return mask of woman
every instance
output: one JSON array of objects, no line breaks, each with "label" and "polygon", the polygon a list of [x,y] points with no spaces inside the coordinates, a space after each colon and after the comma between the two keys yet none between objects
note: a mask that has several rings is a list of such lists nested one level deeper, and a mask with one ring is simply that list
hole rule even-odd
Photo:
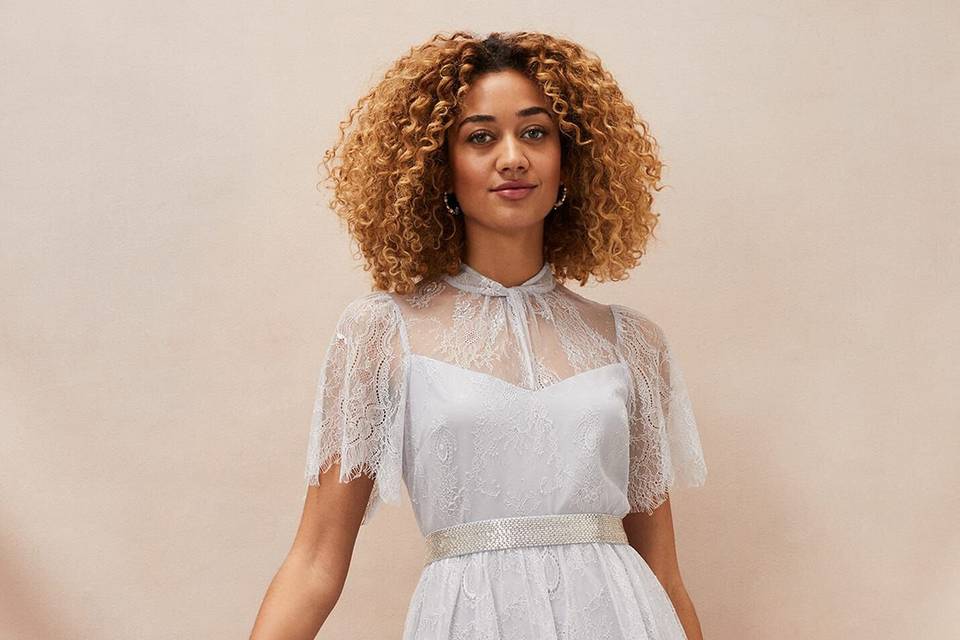
[{"label": "woman", "polygon": [[252,636],[258,640],[313,638],[340,595],[359,525],[368,522],[382,502],[398,503],[404,482],[427,546],[425,564],[404,624],[405,640],[464,638],[702,638],[699,623],[678,569],[668,489],[703,484],[706,473],[696,424],[680,370],[660,327],[636,309],[594,302],[565,287],[563,279],[621,279],[640,259],[659,217],[650,208],[661,170],[655,142],[602,64],[573,42],[538,33],[494,34],[485,39],[461,32],[435,37],[402,57],[351,114],[324,162],[335,183],[334,209],[345,219],[372,273],[375,290],[350,302],[341,314],[325,355],[308,443],[306,504],[293,548],[266,593]]}]

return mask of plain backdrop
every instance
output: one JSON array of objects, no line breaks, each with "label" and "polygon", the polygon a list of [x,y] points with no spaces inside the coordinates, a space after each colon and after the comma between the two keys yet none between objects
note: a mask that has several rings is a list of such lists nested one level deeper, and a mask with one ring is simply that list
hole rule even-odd
[{"label": "plain backdrop", "polygon": [[[327,207],[317,166],[347,112],[396,58],[439,31],[537,30],[571,38],[600,56],[661,143],[667,188],[658,195],[659,239],[628,280],[572,288],[595,300],[631,305],[662,324],[684,366],[709,470],[705,487],[675,491],[673,502],[681,570],[708,639],[871,639],[960,637],[956,606],[960,599],[960,417],[958,348],[960,251],[959,11],[955,2],[554,2],[370,3],[257,2],[40,4],[6,0],[0,10],[0,635],[17,640],[139,638],[246,638],[267,586],[292,542],[304,495],[303,468],[314,389],[335,320],[347,302],[371,289],[344,229]],[[424,555],[409,502],[385,509],[361,529],[347,586],[319,638],[397,639]]]}]

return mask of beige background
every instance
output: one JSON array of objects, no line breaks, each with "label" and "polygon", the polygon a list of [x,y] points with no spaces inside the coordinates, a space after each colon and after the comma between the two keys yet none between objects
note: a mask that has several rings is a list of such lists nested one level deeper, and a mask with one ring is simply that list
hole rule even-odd
[{"label": "beige background", "polygon": [[[707,486],[674,494],[680,566],[708,638],[960,638],[960,549],[958,353],[960,249],[957,5],[953,2],[653,3],[411,3],[347,8],[346,3],[106,3],[38,7],[7,0],[0,10],[0,187],[2,191],[0,238],[0,638],[239,638],[247,636],[264,591],[292,541],[301,506],[307,427],[324,347],[343,306],[370,286],[316,183],[316,166],[347,110],[397,56],[437,31],[533,28],[573,38],[599,54],[652,127],[668,166],[658,204],[661,239],[629,281],[589,286],[583,295],[642,309],[666,328],[683,363],[698,416],[709,470]],[[408,504],[386,508],[360,534],[346,590],[319,638],[398,638],[424,550]]]}]

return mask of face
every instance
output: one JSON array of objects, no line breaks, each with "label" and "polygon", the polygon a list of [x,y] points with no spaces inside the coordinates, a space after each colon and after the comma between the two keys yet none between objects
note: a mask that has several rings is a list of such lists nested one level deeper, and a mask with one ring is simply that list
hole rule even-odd
[{"label": "face", "polygon": [[[514,69],[484,74],[476,79],[466,94],[458,119],[448,131],[447,148],[453,182],[447,189],[453,191],[467,222],[505,231],[540,225],[559,197],[559,186],[562,180],[560,139],[559,132],[545,96],[534,82]],[[495,190],[505,181],[522,181],[533,186],[525,189],[499,192]]]}]

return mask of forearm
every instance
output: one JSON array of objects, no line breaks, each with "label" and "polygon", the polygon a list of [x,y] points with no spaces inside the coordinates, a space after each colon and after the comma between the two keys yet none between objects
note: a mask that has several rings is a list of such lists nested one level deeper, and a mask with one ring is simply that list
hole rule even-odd
[{"label": "forearm", "polygon": [[676,611],[679,619],[684,629],[687,640],[703,640],[703,636],[699,621],[692,601],[682,583],[678,583],[666,589]]},{"label": "forearm", "polygon": [[343,580],[320,573],[309,561],[290,555],[283,563],[268,587],[251,632],[250,640],[313,640],[338,600],[343,584]]}]

